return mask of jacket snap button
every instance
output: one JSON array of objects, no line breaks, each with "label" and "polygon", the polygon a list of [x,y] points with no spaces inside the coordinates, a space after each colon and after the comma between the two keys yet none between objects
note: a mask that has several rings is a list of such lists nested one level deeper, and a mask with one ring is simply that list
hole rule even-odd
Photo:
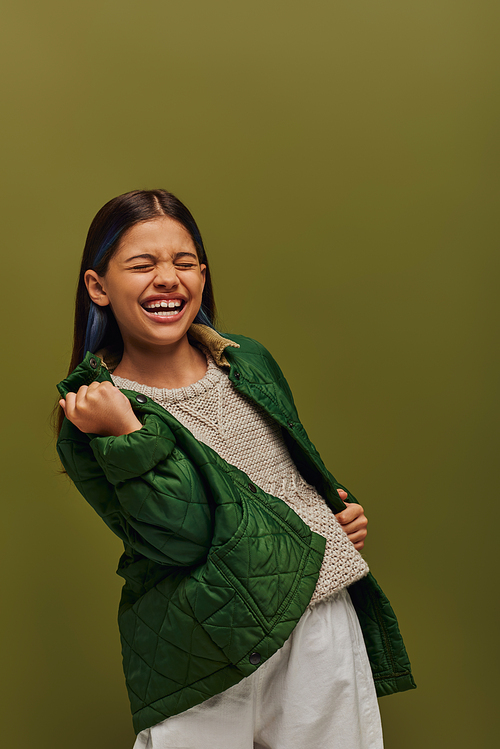
[{"label": "jacket snap button", "polygon": [[251,482],[248,486],[251,492],[255,493],[257,492],[257,488]]},{"label": "jacket snap button", "polygon": [[147,397],[143,394],[139,393],[136,397],[136,401],[141,404],[145,404],[147,401]]},{"label": "jacket snap button", "polygon": [[96,369],[97,367],[97,360],[94,358],[90,358],[89,363],[91,368]]},{"label": "jacket snap button", "polygon": [[288,427],[291,429],[295,428],[294,427],[294,423],[291,421],[288,422]]},{"label": "jacket snap button", "polygon": [[250,655],[249,660],[252,665],[256,665],[260,662],[261,658],[260,654],[256,652],[255,652]]},{"label": "jacket snap button", "polygon": [[235,379],[239,380],[240,378],[240,373],[237,371],[235,371],[234,374]]}]

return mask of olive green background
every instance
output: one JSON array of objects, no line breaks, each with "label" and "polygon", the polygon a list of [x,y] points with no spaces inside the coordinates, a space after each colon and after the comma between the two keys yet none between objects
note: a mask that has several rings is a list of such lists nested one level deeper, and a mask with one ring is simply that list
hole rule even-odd
[{"label": "olive green background", "polygon": [[2,104],[2,400],[4,421],[2,483],[2,745],[19,749],[132,749],[133,737],[121,667],[116,617],[120,580],[113,574],[121,546],[58,470],[49,423],[57,382],[65,375],[71,347],[72,307],[79,258],[90,219],[104,202],[127,189],[164,186],[188,204],[200,224],[212,265],[223,330],[247,334],[262,341],[275,355],[290,381],[303,422],[331,470],[359,497],[371,521],[366,557],[397,610],[419,689],[381,700],[387,749],[488,748],[496,745],[498,688],[498,506],[497,455],[499,111],[498,3],[457,0],[257,1],[245,4],[234,0],[38,2],[22,0],[5,8],[1,34]]}]

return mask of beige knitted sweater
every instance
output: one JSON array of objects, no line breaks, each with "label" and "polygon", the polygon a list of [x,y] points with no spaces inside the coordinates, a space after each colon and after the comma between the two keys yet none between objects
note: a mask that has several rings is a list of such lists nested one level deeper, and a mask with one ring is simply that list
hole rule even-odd
[{"label": "beige knitted sweater", "polygon": [[235,389],[224,371],[217,366],[209,352],[205,350],[208,366],[205,376],[197,382],[185,388],[173,389],[157,389],[112,375],[113,382],[120,388],[141,392],[155,401],[171,413],[202,442],[214,449],[223,459],[246,473],[253,482],[265,491],[285,501],[310,528],[326,538],[326,550],[316,587],[309,605],[331,596],[368,573],[368,566],[348,538],[324,500],[313,487],[306,483],[293,463],[283,438],[280,427],[262,408]]}]

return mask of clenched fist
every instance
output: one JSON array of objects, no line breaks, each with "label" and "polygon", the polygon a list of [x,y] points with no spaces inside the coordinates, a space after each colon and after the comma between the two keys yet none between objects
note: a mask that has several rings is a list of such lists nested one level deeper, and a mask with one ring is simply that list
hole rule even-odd
[{"label": "clenched fist", "polygon": [[77,393],[69,392],[65,398],[58,402],[63,409],[67,418],[82,432],[96,434],[102,436],[120,436],[141,429],[142,425],[135,415],[128,399],[122,392],[109,381],[99,383],[94,382],[89,386],[81,386]]},{"label": "clenched fist", "polygon": [[[335,515],[342,528],[350,540],[358,551],[363,550],[365,540],[367,535],[367,525],[368,521],[366,517],[362,506],[355,503],[349,503],[343,511]],[[345,501],[348,495],[345,491],[338,489],[338,493],[341,499]]]}]

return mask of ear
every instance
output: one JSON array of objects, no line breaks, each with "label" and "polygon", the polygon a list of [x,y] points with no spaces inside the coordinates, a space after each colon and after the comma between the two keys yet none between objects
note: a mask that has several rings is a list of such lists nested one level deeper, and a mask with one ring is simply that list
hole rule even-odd
[{"label": "ear", "polygon": [[99,276],[94,270],[87,270],[84,275],[84,279],[90,299],[96,304],[100,306],[106,306],[111,304],[103,286],[104,278]]},{"label": "ear", "polygon": [[202,276],[203,282],[203,289],[205,284],[206,278],[206,265],[204,264],[200,264],[200,271]]}]

